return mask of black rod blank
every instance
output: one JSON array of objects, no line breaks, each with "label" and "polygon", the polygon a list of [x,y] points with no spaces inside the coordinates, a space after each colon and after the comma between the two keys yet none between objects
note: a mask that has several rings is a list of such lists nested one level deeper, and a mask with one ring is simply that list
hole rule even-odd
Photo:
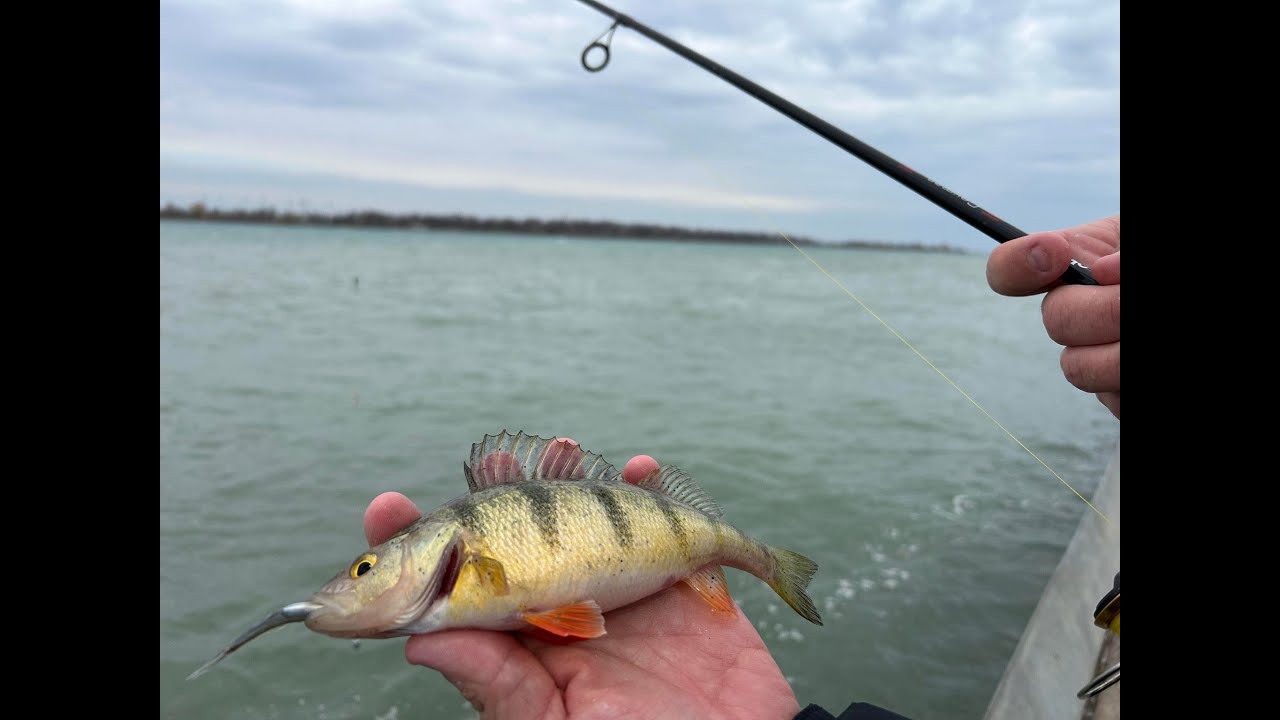
[{"label": "black rod blank", "polygon": [[[742,90],[841,148],[864,161],[1000,243],[1028,235],[972,202],[787,100],[628,16],[594,0],[578,0],[615,20],[615,27],[619,24],[631,28]],[[609,58],[608,46],[596,40],[584,50],[583,65],[593,72],[603,69]],[[1061,280],[1068,284],[1098,285],[1088,268],[1074,259]],[[605,49],[604,59],[599,65],[587,66],[586,55],[594,46]]]}]

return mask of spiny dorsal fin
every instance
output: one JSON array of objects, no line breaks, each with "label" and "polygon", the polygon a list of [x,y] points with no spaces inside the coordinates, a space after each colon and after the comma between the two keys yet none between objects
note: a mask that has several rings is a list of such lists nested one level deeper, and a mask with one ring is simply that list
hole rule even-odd
[{"label": "spiny dorsal fin", "polygon": [[498,485],[528,481],[580,480],[620,481],[620,473],[600,456],[564,442],[557,437],[543,438],[519,432],[513,435],[504,429],[499,435],[488,435],[479,443],[473,444],[470,460],[464,464],[464,472],[470,491],[474,492]]},{"label": "spiny dorsal fin", "polygon": [[698,485],[694,479],[673,465],[664,465],[639,482],[638,486],[651,491],[663,493],[671,498],[696,509],[713,518],[720,518],[724,513],[714,499]]}]

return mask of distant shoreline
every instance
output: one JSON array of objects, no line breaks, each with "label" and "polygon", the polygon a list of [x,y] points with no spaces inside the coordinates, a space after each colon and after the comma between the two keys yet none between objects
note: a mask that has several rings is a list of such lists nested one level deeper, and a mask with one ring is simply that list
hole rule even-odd
[{"label": "distant shoreline", "polygon": [[[382,229],[449,230],[468,232],[671,241],[687,241],[763,245],[787,245],[787,241],[777,234],[687,228],[646,224],[629,224],[601,221],[562,219],[558,220],[498,218],[483,218],[465,215],[392,214],[375,211],[366,211],[335,214],[280,212],[272,208],[249,210],[230,210],[210,209],[197,202],[185,209],[169,203],[160,209],[160,219]],[[854,240],[834,242],[821,242],[802,237],[790,236],[793,243],[799,246],[967,254],[968,250],[944,245],[904,244],[876,241]]]}]

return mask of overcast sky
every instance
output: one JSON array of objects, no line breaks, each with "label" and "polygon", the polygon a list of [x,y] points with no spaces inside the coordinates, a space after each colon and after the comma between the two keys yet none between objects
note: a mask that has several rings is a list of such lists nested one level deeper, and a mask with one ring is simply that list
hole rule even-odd
[{"label": "overcast sky", "polygon": [[[160,202],[334,212],[353,209],[547,218],[570,217],[762,231],[778,229],[822,240],[863,239],[951,244],[987,251],[994,242],[894,181],[716,77],[635,32],[621,27],[614,35],[612,61],[600,74],[582,70],[579,53],[612,22],[576,0],[160,1]],[[618,0],[613,7],[763,85],[1030,233],[1120,212],[1120,41],[1118,0],[846,0]]]}]

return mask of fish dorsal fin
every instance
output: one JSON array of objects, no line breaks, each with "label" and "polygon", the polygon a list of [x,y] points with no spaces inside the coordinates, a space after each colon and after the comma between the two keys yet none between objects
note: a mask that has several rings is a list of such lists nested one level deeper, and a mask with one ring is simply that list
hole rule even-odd
[{"label": "fish dorsal fin", "polygon": [[674,465],[665,465],[651,473],[638,483],[639,487],[664,494],[713,518],[720,518],[724,514],[716,501],[690,476]]},{"label": "fish dorsal fin", "polygon": [[513,435],[504,430],[497,435],[488,435],[479,443],[473,444],[470,460],[464,464],[464,472],[470,491],[474,492],[499,485],[529,481],[580,480],[620,481],[620,473],[600,456],[555,437],[543,438],[519,432]]}]

